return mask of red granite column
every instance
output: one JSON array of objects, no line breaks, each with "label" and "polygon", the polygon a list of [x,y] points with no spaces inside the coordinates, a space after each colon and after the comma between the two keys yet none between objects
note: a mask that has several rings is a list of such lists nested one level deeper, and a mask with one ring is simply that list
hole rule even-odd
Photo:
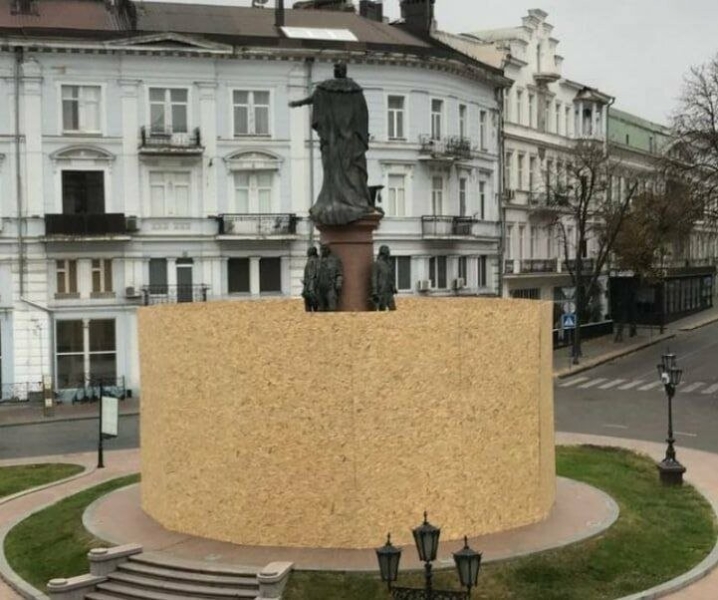
[{"label": "red granite column", "polygon": [[376,212],[346,226],[338,226],[316,225],[321,234],[320,239],[321,243],[329,245],[332,252],[341,259],[343,267],[343,285],[341,295],[339,299],[339,311],[350,312],[364,312],[372,310],[372,304],[370,296],[371,274],[372,265],[374,260],[373,241],[373,233],[378,227],[383,214]]}]

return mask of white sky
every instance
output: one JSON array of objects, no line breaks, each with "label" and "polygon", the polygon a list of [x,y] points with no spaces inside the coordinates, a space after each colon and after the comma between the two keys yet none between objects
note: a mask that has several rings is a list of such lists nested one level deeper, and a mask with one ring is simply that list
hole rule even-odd
[{"label": "white sky", "polygon": [[[665,122],[675,106],[684,75],[691,66],[705,62],[718,53],[718,0],[543,0],[539,2],[523,0],[436,0],[436,16],[440,29],[456,33],[493,28],[519,26],[530,8],[540,8],[549,13],[548,22],[554,26],[553,36],[560,41],[558,51],[564,57],[563,74],[568,78],[596,87],[616,97],[616,107],[654,121]],[[172,0],[177,2],[249,5],[251,0]],[[385,14],[393,18],[399,17],[399,0],[384,0]],[[286,0],[285,4],[290,7],[294,0]],[[275,0],[269,0],[268,6],[272,6]]]}]

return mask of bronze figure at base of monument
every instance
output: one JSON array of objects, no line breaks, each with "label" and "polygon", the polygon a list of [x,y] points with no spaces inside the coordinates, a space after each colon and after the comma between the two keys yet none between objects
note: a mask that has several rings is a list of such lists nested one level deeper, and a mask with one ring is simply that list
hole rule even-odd
[{"label": "bronze figure at base of monument", "polygon": [[345,312],[350,311],[361,312],[373,310],[370,294],[371,272],[374,259],[373,252],[373,233],[379,226],[383,214],[377,211],[347,225],[330,225],[316,224],[321,234],[321,243],[329,246],[332,252],[338,256],[343,266],[343,284],[339,298],[338,310]]}]

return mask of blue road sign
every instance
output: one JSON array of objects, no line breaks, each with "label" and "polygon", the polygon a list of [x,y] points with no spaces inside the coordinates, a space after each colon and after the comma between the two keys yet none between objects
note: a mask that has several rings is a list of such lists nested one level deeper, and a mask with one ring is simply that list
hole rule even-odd
[{"label": "blue road sign", "polygon": [[575,313],[562,314],[562,329],[574,329],[576,326],[576,317]]}]

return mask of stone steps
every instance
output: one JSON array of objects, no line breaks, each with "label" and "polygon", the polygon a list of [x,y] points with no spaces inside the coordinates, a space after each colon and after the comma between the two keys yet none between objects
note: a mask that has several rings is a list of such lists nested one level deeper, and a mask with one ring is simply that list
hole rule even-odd
[{"label": "stone steps", "polygon": [[113,572],[107,575],[107,581],[97,585],[95,591],[85,595],[85,600],[185,600],[189,598],[213,600],[242,599],[255,599],[259,594],[259,587],[256,570],[249,568],[238,568],[227,565],[216,565],[185,561],[149,554],[138,554],[130,557]]}]

